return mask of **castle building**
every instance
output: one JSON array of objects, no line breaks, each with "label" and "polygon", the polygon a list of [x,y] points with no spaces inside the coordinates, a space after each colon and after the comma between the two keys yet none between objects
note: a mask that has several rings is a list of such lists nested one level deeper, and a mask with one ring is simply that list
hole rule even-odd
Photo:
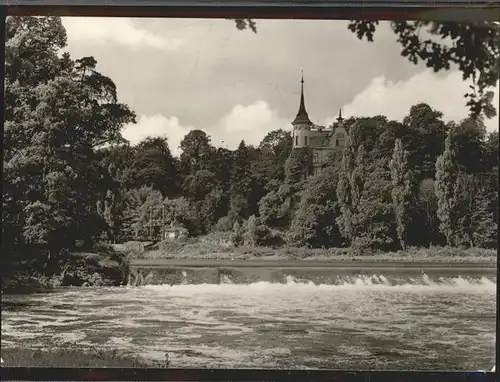
[{"label": "castle building", "polygon": [[301,85],[301,95],[299,109],[297,115],[292,123],[293,131],[292,137],[293,141],[293,149],[307,147],[311,149],[313,158],[313,174],[308,175],[318,175],[331,156],[342,152],[347,140],[347,132],[344,126],[342,115],[340,109],[337,121],[326,127],[312,123],[306,110],[304,96],[304,80],[302,74]]}]

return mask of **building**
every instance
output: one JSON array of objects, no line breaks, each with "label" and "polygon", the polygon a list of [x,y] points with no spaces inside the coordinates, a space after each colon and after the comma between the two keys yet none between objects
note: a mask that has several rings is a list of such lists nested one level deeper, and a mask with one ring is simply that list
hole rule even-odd
[{"label": "building", "polygon": [[164,228],[163,236],[163,240],[170,241],[172,241],[180,238],[187,237],[188,233],[187,229],[179,225],[174,225],[176,224],[172,223],[171,222],[170,227],[166,226]]},{"label": "building", "polygon": [[342,115],[340,109],[337,121],[326,127],[314,124],[310,120],[305,106],[304,91],[304,80],[302,75],[301,84],[301,95],[299,109],[297,115],[292,123],[293,129],[292,140],[293,138],[293,149],[307,147],[311,149],[313,158],[313,175],[318,175],[331,156],[342,152],[347,140],[347,132],[344,126]]}]

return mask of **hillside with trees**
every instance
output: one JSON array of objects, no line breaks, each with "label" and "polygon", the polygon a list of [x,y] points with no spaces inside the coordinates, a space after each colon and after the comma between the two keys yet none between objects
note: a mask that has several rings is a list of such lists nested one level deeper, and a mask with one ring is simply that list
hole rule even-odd
[{"label": "hillside with trees", "polygon": [[135,114],[128,106],[119,102],[114,82],[96,70],[96,60],[91,57],[75,58],[59,53],[66,46],[66,33],[59,17],[9,17],[7,23],[2,238],[2,270],[7,273],[11,264],[26,261],[42,270],[55,259],[75,251],[92,252],[100,245],[135,240],[161,240],[162,227],[155,227],[150,223],[161,218],[164,225],[183,226],[193,239],[216,232],[224,233],[233,246],[248,246],[328,248],[349,248],[364,253],[434,246],[497,248],[498,176],[498,132],[487,133],[481,116],[445,123],[442,113],[423,103],[413,106],[402,121],[390,121],[385,116],[351,117],[345,121],[350,138],[341,156],[331,160],[317,178],[304,175],[313,158],[309,149],[292,150],[291,132],[276,129],[268,133],[257,147],[241,142],[236,150],[214,147],[208,134],[200,130],[191,130],[181,142],[182,155],[173,156],[166,137],[150,137],[132,147],[121,135],[122,126],[135,121]]}]

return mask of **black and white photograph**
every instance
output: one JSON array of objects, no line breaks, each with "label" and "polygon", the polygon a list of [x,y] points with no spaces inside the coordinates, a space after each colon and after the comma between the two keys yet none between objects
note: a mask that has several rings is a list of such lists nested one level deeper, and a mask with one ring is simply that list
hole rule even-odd
[{"label": "black and white photograph", "polygon": [[6,20],[1,264],[1,366],[65,367],[218,368],[463,371],[491,371],[495,366],[498,217],[499,112],[499,58],[500,22],[385,21],[8,16]]}]

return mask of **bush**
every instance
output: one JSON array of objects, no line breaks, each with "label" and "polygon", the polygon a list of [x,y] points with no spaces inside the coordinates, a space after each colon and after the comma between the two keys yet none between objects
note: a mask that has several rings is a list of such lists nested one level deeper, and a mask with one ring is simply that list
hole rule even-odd
[{"label": "bush", "polygon": [[228,232],[232,231],[233,227],[233,221],[230,216],[226,216],[219,219],[214,228],[215,231],[220,232]]},{"label": "bush", "polygon": [[236,247],[243,245],[244,241],[244,231],[240,224],[236,221],[233,226],[232,234],[231,239],[232,244]]}]

